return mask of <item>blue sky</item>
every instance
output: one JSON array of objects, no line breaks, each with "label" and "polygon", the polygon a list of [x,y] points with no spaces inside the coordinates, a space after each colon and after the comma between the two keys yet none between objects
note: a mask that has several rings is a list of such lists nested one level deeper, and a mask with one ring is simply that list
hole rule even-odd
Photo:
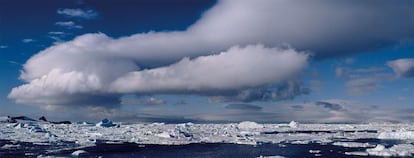
[{"label": "blue sky", "polygon": [[410,121],[414,119],[410,114],[413,109],[414,95],[414,30],[414,3],[410,1],[353,1],[333,2],[321,0],[311,4],[305,1],[233,1],[229,0],[213,1],[204,0],[192,1],[188,0],[92,1],[77,0],[29,2],[16,0],[0,2],[0,69],[1,73],[0,88],[0,115],[26,115],[37,117],[44,115],[53,119],[84,120],[98,120],[104,117],[122,121],[203,122],[233,122],[247,120],[262,122],[282,122],[292,120],[304,122],[329,122]]}]

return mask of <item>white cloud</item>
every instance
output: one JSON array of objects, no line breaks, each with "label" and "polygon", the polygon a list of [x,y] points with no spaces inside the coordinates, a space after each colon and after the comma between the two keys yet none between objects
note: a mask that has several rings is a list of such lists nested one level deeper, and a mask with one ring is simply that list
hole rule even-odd
[{"label": "white cloud", "polygon": [[[70,51],[78,43],[73,43],[64,47],[56,46],[45,51],[68,51],[69,54],[55,54],[56,56],[49,54],[38,54],[25,64],[26,71],[22,73],[21,78],[29,83],[13,89],[9,96],[19,103],[45,104],[49,105],[82,104],[75,101],[84,101],[80,95],[92,94],[99,98],[109,95],[135,93],[141,94],[164,93],[168,94],[179,93],[210,95],[218,95],[232,91],[236,91],[274,84],[281,84],[297,77],[301,70],[306,66],[308,57],[306,54],[297,52],[291,49],[267,48],[261,45],[255,45],[244,47],[234,47],[225,52],[219,54],[199,57],[191,60],[186,58],[172,65],[152,69],[140,70],[136,67],[133,60],[108,56],[97,54],[83,54],[79,56],[70,53],[78,53]],[[114,98],[113,103],[120,99]],[[91,39],[86,41],[93,42]]]},{"label": "white cloud", "polygon": [[59,9],[57,10],[57,14],[59,14],[63,15],[67,17],[74,18],[92,19],[94,19],[98,17],[98,13],[95,11],[91,9],[85,9],[87,10],[79,9],[80,8],[72,9],[66,8],[64,9]]},{"label": "white cloud", "polygon": [[[84,101],[83,97],[79,98],[80,94],[87,93],[97,98],[108,96],[112,97],[114,102],[118,101],[120,93],[196,93],[207,95],[213,91],[231,93],[230,99],[247,100],[265,95],[269,98],[290,98],[302,92],[292,76],[296,75],[306,63],[307,56],[291,49],[278,49],[279,46],[286,43],[299,50],[309,50],[314,52],[317,57],[334,56],[340,54],[357,52],[378,48],[378,41],[387,46],[402,39],[412,39],[414,22],[410,13],[414,12],[405,1],[392,2],[382,1],[370,3],[366,2],[344,1],[340,3],[329,1],[319,1],[315,2],[303,1],[265,0],[256,1],[250,0],[221,0],[195,23],[184,31],[156,32],[143,33],[114,39],[102,34],[86,34],[75,38],[74,40],[54,45],[38,53],[27,61],[20,77],[27,84],[14,88],[9,96],[19,102],[29,103],[33,100],[40,104],[57,104],[56,100],[65,100],[61,98]],[[70,17],[92,19],[97,17],[97,13],[92,10],[70,9],[59,9],[57,13]],[[288,93],[266,92],[261,86],[274,86],[277,92],[279,88]],[[61,76],[76,77],[73,79],[66,79]],[[87,82],[92,78],[96,79],[91,83]],[[69,23],[62,23],[64,25],[77,25]],[[227,53],[215,54],[227,50]],[[51,97],[55,100],[50,102]],[[92,84],[87,86],[81,84]]]},{"label": "white cloud", "polygon": [[[56,22],[55,25],[61,26],[66,28],[67,29],[81,29],[84,27],[80,25],[76,25],[73,21],[64,21],[66,22],[59,21],[61,22]],[[53,32],[56,33],[58,32]]]},{"label": "white cloud", "polygon": [[215,91],[241,90],[260,86],[280,83],[291,79],[296,76],[303,69],[307,62],[307,55],[299,53],[291,49],[284,50],[276,48],[267,48],[261,45],[242,47],[231,47],[228,51],[215,55],[199,57],[193,60],[185,58],[175,64],[169,66],[146,70],[131,72],[119,78],[113,83],[111,88],[116,92],[125,93],[167,93],[172,92],[193,93]]},{"label": "white cloud", "polygon": [[414,77],[414,58],[402,58],[404,59],[399,59],[387,62],[387,65],[392,68],[395,73],[400,77],[405,77],[409,78],[410,77]]},{"label": "white cloud", "polygon": [[30,43],[36,41],[34,39],[26,38],[27,39],[23,39],[22,42],[25,43]]},{"label": "white cloud", "polygon": [[0,49],[4,49],[9,47],[6,45],[0,45]]}]

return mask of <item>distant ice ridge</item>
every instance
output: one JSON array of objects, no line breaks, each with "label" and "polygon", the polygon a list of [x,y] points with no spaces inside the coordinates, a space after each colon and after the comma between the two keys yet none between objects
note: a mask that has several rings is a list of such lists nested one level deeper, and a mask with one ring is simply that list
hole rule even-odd
[{"label": "distant ice ridge", "polygon": [[[134,124],[122,125],[122,123],[114,123],[106,118],[96,124],[88,123],[58,124],[53,124],[46,122],[28,121],[24,121],[16,123],[0,123],[0,139],[29,142],[38,143],[50,143],[64,141],[74,142],[81,146],[93,146],[100,143],[117,142],[125,142],[145,144],[161,144],[174,145],[196,143],[231,143],[238,144],[259,145],[263,143],[282,143],[300,144],[317,143],[324,144],[331,143],[335,145],[346,147],[355,147],[372,148],[377,144],[337,141],[343,138],[352,139],[405,139],[412,138],[412,132],[414,128],[413,124],[300,124],[294,121],[283,124],[264,124],[248,121],[238,123],[222,124],[196,124],[192,123],[174,124],[155,123],[149,124]],[[350,154],[371,154],[375,152],[366,151],[358,153],[347,153]],[[400,145],[386,150],[394,151],[402,147]]]}]

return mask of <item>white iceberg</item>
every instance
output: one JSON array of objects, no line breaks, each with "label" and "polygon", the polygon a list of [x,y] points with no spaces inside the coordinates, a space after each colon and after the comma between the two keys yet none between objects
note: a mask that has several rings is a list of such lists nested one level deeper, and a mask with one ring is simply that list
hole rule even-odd
[{"label": "white iceberg", "polygon": [[299,125],[298,122],[292,121],[289,123],[289,127],[292,128],[298,128]]}]

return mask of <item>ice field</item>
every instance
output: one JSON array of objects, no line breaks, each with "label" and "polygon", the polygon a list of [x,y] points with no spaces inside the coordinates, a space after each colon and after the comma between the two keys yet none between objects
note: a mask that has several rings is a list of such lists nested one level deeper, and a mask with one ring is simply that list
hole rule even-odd
[{"label": "ice field", "polygon": [[[26,156],[45,156],[64,151],[70,151],[72,155],[78,156],[87,155],[88,152],[80,149],[94,147],[101,144],[122,144],[126,143],[130,144],[143,145],[137,147],[143,147],[146,145],[157,145],[176,146],[194,144],[229,144],[246,145],[255,147],[272,144],[282,148],[287,145],[298,145],[317,144],[321,147],[326,146],[335,146],[347,149],[339,153],[345,156],[392,156],[401,157],[414,155],[414,124],[382,124],[378,123],[368,124],[301,124],[293,121],[285,124],[261,124],[247,121],[238,123],[224,124],[196,124],[192,123],[174,124],[155,123],[147,124],[127,124],[119,122],[113,123],[112,121],[105,119],[97,123],[93,123],[81,122],[69,124],[55,124],[42,121],[20,120],[14,123],[7,122],[3,116],[3,120],[0,124],[0,140],[4,140],[0,147],[0,155],[6,155],[16,149],[22,148],[22,143],[29,143],[33,146],[39,145],[49,146],[44,152],[36,153],[32,153],[28,152]],[[316,157],[327,156],[321,149],[315,148],[308,150],[308,153]],[[290,156],[288,155],[269,155],[272,156]],[[264,157],[267,155],[256,155]]]}]

